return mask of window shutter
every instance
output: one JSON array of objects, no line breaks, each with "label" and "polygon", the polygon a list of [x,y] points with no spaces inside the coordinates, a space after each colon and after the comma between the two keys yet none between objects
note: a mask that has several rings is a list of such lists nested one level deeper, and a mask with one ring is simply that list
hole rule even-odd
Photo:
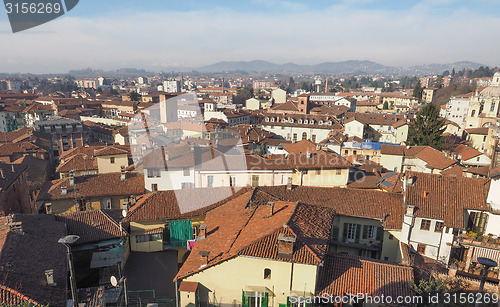
[{"label": "window shutter", "polygon": [[382,227],[377,227],[377,229],[376,240],[381,241],[382,239],[383,233],[384,231]]},{"label": "window shutter", "polygon": [[249,305],[249,301],[248,297],[245,296],[245,291],[242,291],[242,307],[248,307]]},{"label": "window shutter", "polygon": [[265,293],[264,297],[262,298],[262,302],[261,307],[268,307],[268,293]]},{"label": "window shutter", "polygon": [[344,223],[343,232],[343,237],[342,241],[345,242],[346,240],[347,235],[348,223]]},{"label": "window shutter", "polygon": [[362,238],[365,239],[369,238],[368,237],[368,232],[369,226],[365,225],[363,227],[363,234]]},{"label": "window shutter", "polygon": [[288,296],[287,295],[287,299],[286,303],[287,301],[286,305],[287,307],[291,307],[290,297]]},{"label": "window shutter", "polygon": [[192,240],[192,224],[190,220],[184,220],[182,221],[175,221],[170,223],[170,238],[171,246],[174,247],[187,246],[187,240]]},{"label": "window shutter", "polygon": [[360,236],[361,230],[361,225],[357,224],[356,224],[356,236],[355,243],[359,243]]},{"label": "window shutter", "polygon": [[338,227],[333,227],[332,230],[332,240],[334,241],[338,241],[339,229]]}]

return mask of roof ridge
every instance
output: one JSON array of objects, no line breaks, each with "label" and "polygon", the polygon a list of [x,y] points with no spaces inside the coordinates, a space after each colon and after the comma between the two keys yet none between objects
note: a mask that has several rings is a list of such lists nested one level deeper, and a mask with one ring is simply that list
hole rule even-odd
[{"label": "roof ridge", "polygon": [[106,212],[105,211],[101,209],[97,209],[97,211],[98,211],[102,214],[112,223],[117,227],[120,228],[121,233],[126,235],[128,234],[126,230],[114,219]]}]

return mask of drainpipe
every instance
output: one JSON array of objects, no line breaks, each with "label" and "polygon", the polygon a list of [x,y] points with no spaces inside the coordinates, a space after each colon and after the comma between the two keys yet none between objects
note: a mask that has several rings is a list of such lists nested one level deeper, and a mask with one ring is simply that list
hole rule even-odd
[{"label": "drainpipe", "polygon": [[180,307],[179,297],[178,288],[178,283],[176,278],[175,282],[175,286],[176,300],[176,307]]}]

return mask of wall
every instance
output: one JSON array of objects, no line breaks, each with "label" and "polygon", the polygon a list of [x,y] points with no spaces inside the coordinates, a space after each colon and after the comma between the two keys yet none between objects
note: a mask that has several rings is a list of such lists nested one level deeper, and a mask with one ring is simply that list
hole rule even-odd
[{"label": "wall", "polygon": [[193,168],[189,168],[189,175],[187,176],[184,175],[184,168],[172,168],[172,167],[167,170],[163,169],[160,172],[160,177],[148,177],[147,169],[144,168],[145,188],[148,192],[152,191],[152,184],[157,184],[159,191],[174,190],[183,189],[183,184],[190,184],[195,185],[195,173]]},{"label": "wall", "polygon": [[[62,214],[78,212],[74,199],[65,199],[61,200],[44,201],[46,204],[50,204],[52,209],[52,214]],[[122,209],[122,203],[128,200],[129,195],[124,196],[111,196],[96,198],[86,198],[90,204],[90,206],[87,206],[87,210],[93,210],[102,209],[105,208],[101,206],[101,200],[107,198],[111,199],[112,209]]]},{"label": "wall", "polygon": [[256,175],[259,176],[258,186],[266,186],[287,185],[287,179],[283,179],[283,176],[287,178],[292,176],[292,170],[265,171],[249,170],[247,171],[231,171],[229,174],[225,171],[216,172],[214,171],[201,171],[197,172],[196,181],[196,187],[208,187],[208,176],[213,176],[213,187],[225,187],[229,186],[230,176],[236,177],[236,186],[242,187],[244,186],[252,186],[252,176]]},{"label": "wall", "polygon": [[[97,158],[98,168],[98,172],[102,174],[103,173],[121,172],[121,166],[127,167],[128,165],[128,158],[127,154],[123,154],[125,155],[102,156],[98,156]],[[115,163],[111,163],[111,157],[115,158]]]},{"label": "wall", "polygon": [[[278,307],[278,304],[286,304],[287,297],[290,295],[291,290],[298,291],[305,291],[311,293],[315,292],[317,267],[312,265],[284,262],[250,257],[240,256],[209,268],[184,279],[187,281],[198,282],[210,290],[209,298],[212,303],[216,300],[217,304],[241,304],[242,294],[246,286],[265,286],[275,294],[275,297],[270,297],[268,306],[273,306]],[[271,279],[264,279],[264,269],[271,269]],[[181,306],[187,306],[187,302],[181,301]],[[293,277],[292,274],[292,265],[293,267]]]},{"label": "wall", "polygon": [[[312,186],[325,187],[344,187],[347,185],[349,178],[349,168],[343,169],[317,169],[319,170],[311,169],[306,171],[308,172],[294,171],[292,177],[292,181],[294,185]],[[337,170],[341,171],[341,175],[337,175]]]}]

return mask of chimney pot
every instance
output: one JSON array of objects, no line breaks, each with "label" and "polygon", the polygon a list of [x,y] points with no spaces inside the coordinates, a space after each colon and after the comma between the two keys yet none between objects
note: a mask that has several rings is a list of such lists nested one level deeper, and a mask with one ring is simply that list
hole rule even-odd
[{"label": "chimney pot", "polygon": [[267,205],[267,213],[266,217],[271,217],[274,213],[274,207],[275,203],[273,202],[268,202]]},{"label": "chimney pot", "polygon": [[198,239],[203,239],[206,237],[207,229],[207,225],[205,224],[201,224],[199,228]]},{"label": "chimney pot", "polygon": [[410,205],[407,206],[406,215],[409,216],[413,216],[415,207],[416,206]]},{"label": "chimney pot", "polygon": [[61,187],[61,195],[67,195],[67,188],[68,187],[65,186]]}]

